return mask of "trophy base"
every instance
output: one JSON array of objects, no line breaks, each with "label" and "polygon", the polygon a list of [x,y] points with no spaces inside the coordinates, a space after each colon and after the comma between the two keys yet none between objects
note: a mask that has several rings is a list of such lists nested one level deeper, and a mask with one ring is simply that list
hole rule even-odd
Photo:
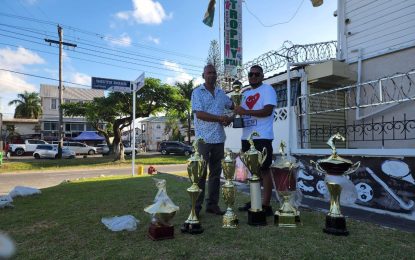
[{"label": "trophy base", "polygon": [[264,210],[258,211],[254,211],[248,210],[248,224],[254,226],[263,226],[267,225],[266,216],[266,214]]},{"label": "trophy base", "polygon": [[235,128],[242,128],[244,127],[244,123],[243,118],[239,118],[241,117],[238,118],[234,118],[233,121],[232,127]]},{"label": "trophy base", "polygon": [[228,216],[225,214],[223,218],[223,224],[222,228],[237,228],[239,223],[239,221],[235,215]]},{"label": "trophy base", "polygon": [[161,226],[153,224],[150,224],[150,226],[148,232],[148,237],[153,240],[159,240],[170,239],[174,238],[174,226]]},{"label": "trophy base", "polygon": [[299,215],[297,215],[290,213],[277,212],[274,216],[274,224],[277,225],[279,226],[277,227],[297,227],[297,225],[300,222]]},{"label": "trophy base", "polygon": [[184,233],[188,233],[193,235],[194,234],[199,234],[203,233],[204,229],[202,228],[200,223],[184,223],[181,227],[181,232]]},{"label": "trophy base", "polygon": [[349,235],[349,231],[347,231],[346,226],[346,221],[344,217],[338,217],[326,216],[326,224],[324,229],[323,230],[325,233],[335,235],[341,236],[345,236]]}]

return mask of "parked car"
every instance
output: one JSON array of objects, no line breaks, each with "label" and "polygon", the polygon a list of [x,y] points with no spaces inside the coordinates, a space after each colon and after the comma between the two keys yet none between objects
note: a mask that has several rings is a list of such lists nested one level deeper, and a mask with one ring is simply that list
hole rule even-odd
[{"label": "parked car", "polygon": [[[97,153],[97,151],[95,147],[89,146],[83,143],[77,142],[69,142],[65,141],[63,144],[63,147],[67,147],[71,150],[75,152],[77,154],[87,154],[92,155]],[[53,141],[52,144],[58,144],[58,142],[57,141]]]},{"label": "parked car", "polygon": [[179,154],[183,154],[187,156],[193,153],[194,151],[193,147],[185,144],[181,142],[175,141],[163,141],[162,143],[161,141],[159,148],[159,152],[161,152],[161,154],[166,155],[172,153]]},{"label": "parked car", "polygon": [[[132,152],[133,148],[130,146],[124,146],[124,154],[130,154],[128,155],[132,154]],[[139,151],[139,149],[137,148],[135,148],[135,153],[136,155]]]},{"label": "parked car", "polygon": [[26,140],[25,140],[24,144],[9,144],[9,149],[10,153],[15,154],[18,156],[21,156],[29,152],[34,152],[39,144],[47,144],[49,143],[43,140],[32,139],[28,139]]},{"label": "parked car", "polygon": [[[58,147],[57,145],[49,144],[41,144],[43,145],[38,145],[34,152],[33,153],[34,158],[38,159],[43,158],[50,158],[54,159],[57,158],[58,154]],[[76,155],[75,152],[66,147],[62,147],[62,158],[68,158],[70,159],[75,158]]]},{"label": "parked car", "polygon": [[97,153],[105,155],[108,155],[110,150],[107,144],[98,144],[95,146]]}]

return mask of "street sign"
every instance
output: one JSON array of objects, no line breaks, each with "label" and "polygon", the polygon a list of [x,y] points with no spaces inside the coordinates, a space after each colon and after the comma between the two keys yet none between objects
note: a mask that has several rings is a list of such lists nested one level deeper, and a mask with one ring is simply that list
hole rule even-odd
[{"label": "street sign", "polygon": [[145,81],[145,73],[143,72],[133,83],[133,87],[134,89],[132,90],[136,91],[140,90],[144,85]]},{"label": "street sign", "polygon": [[129,81],[113,79],[101,78],[96,77],[92,77],[91,80],[91,85],[92,89],[99,89],[117,92],[123,92],[130,93],[131,91],[131,82]]}]

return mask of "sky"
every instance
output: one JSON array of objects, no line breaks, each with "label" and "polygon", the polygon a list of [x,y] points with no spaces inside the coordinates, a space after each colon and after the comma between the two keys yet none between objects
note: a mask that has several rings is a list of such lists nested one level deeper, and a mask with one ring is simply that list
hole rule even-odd
[{"label": "sky", "polygon": [[[63,80],[71,83],[63,83],[68,86],[88,88],[91,84],[91,77],[99,77],[134,81],[143,71],[147,77],[158,78],[169,84],[194,79],[197,84],[202,82],[201,74],[208,55],[211,40],[223,41],[223,0],[216,0],[214,27],[209,27],[202,23],[203,17],[208,5],[209,0],[33,0],[0,0],[1,5],[0,14],[0,111],[5,119],[13,117],[14,106],[8,106],[9,101],[17,98],[17,94],[25,92],[38,92],[41,84],[58,85],[59,69],[57,45],[46,43],[44,39],[58,40],[57,25],[61,25],[63,29],[63,41],[77,45],[76,48],[65,47],[63,53]],[[337,21],[333,14],[336,9],[337,0],[326,0],[321,7],[313,7],[310,0],[244,0],[242,7],[242,33],[243,62],[247,62],[269,51],[280,49],[284,41],[290,41],[296,44],[306,44],[332,40],[336,40]]]}]

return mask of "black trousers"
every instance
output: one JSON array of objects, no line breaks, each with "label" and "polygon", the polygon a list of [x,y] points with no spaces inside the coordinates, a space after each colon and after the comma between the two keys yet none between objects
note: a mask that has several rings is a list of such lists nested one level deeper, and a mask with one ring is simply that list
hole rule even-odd
[{"label": "black trousers", "polygon": [[222,170],[221,161],[224,157],[224,143],[212,144],[204,143],[206,144],[199,143],[199,152],[200,154],[206,162],[206,165],[200,178],[198,184],[199,188],[203,190],[202,191],[199,196],[196,202],[196,209],[199,210],[201,209],[204,201],[205,195],[205,190],[207,175],[207,167],[209,167],[208,189],[206,203],[207,208],[218,205],[219,200],[220,188],[220,177]]}]

